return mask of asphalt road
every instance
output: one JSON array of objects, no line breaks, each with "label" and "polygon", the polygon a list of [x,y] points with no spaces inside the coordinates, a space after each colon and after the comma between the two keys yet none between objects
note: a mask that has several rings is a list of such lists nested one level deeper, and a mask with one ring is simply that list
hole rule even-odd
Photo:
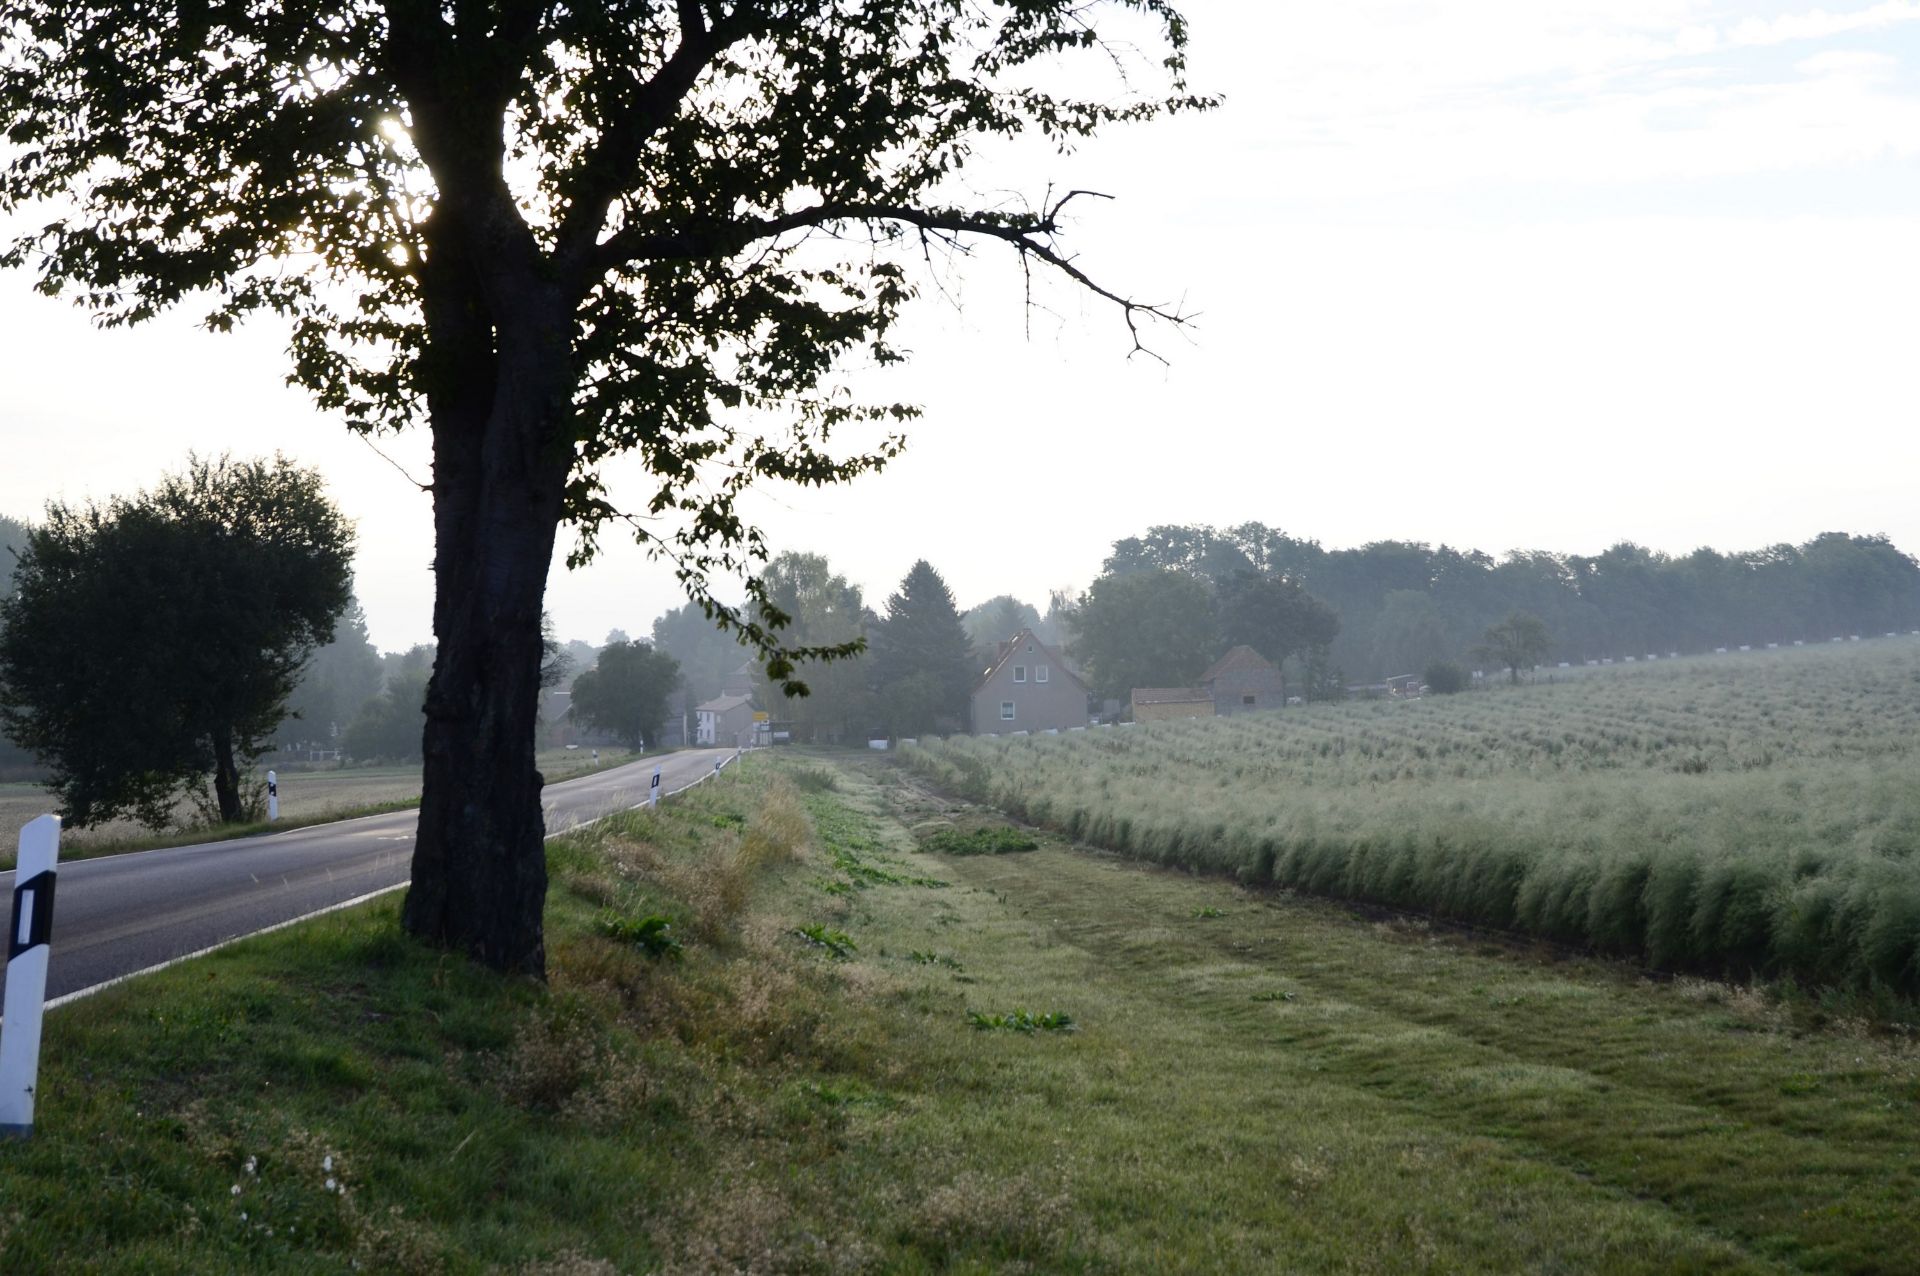
[{"label": "asphalt road", "polygon": [[[47,989],[48,999],[68,995],[354,899],[407,882],[418,813],[408,810],[255,837],[82,860],[59,866]],[[653,766],[661,765],[663,793],[685,788],[713,771],[716,761],[732,756],[731,748],[681,751],[547,786],[542,795],[549,835],[645,802]],[[0,873],[0,908],[12,896],[14,873]]]}]

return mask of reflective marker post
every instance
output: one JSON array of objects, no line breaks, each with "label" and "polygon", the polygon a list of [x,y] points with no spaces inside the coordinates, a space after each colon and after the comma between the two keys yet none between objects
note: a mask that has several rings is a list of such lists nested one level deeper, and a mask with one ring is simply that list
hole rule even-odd
[{"label": "reflective marker post", "polygon": [[660,799],[661,777],[661,767],[657,764],[652,771],[649,794],[648,804],[650,808],[656,808]]},{"label": "reflective marker post", "polygon": [[279,806],[277,788],[277,773],[270,769],[267,773],[267,787],[268,819],[271,823],[279,818]]},{"label": "reflective marker post", "polygon": [[55,888],[60,819],[52,815],[35,818],[20,832],[6,970],[4,1019],[0,1021],[0,1137],[26,1138],[32,1131]]}]

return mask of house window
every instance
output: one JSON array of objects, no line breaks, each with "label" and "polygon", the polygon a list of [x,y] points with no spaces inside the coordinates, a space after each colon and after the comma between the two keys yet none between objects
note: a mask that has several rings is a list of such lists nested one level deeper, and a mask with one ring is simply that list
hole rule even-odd
[{"label": "house window", "polygon": [[1256,705],[1256,696],[1252,695],[1243,695],[1242,700],[1243,706],[1252,707]]},{"label": "house window", "polygon": [[1000,715],[1002,720],[1007,721],[1015,720],[1015,705],[1013,701],[1002,701],[1000,707]]},{"label": "house window", "polygon": [[1027,680],[1027,667],[1023,665],[1016,665],[1012,667],[1013,669],[1013,681],[1016,683],[1025,683]]},{"label": "house window", "polygon": [[1034,668],[1034,681],[1038,683],[1046,683],[1049,678],[1049,667],[1044,665],[1036,665]]}]

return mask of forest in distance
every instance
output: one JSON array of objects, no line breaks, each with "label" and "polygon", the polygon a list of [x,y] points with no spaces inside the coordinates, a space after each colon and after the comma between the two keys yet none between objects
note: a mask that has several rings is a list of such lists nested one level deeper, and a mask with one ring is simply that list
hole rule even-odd
[{"label": "forest in distance", "polygon": [[[1347,685],[1420,672],[1436,661],[1467,661],[1487,627],[1518,611],[1540,618],[1551,642],[1546,665],[1830,639],[1920,629],[1920,563],[1882,536],[1835,533],[1745,552],[1702,548],[1677,557],[1623,542],[1595,556],[1519,550],[1503,556],[1403,540],[1334,549],[1252,521],[1225,529],[1202,525],[1158,525],[1115,543],[1090,588],[1057,590],[1040,605],[1003,593],[958,610],[974,672],[990,661],[995,643],[1026,627],[1086,672],[1093,642],[1085,635],[1103,597],[1123,628],[1138,629],[1153,607],[1184,613],[1180,640],[1127,665],[1152,685],[1182,685],[1234,642],[1248,641],[1288,667],[1289,684],[1316,699],[1338,696]],[[375,649],[357,605],[341,618],[332,644],[315,652],[279,733],[283,745],[337,746],[352,737],[369,756],[404,756],[417,733],[415,708],[433,661],[430,645],[387,654]],[[875,639],[881,627],[879,603],[819,555],[777,555],[769,575],[794,618],[793,637],[809,644]],[[689,603],[655,618],[637,640],[674,659],[687,705],[715,697],[750,655]],[[807,738],[852,738],[888,716],[869,651],[853,660],[805,671],[817,694],[779,706],[801,722]],[[1251,586],[1287,589],[1296,633],[1266,641],[1236,622],[1231,604]],[[629,638],[617,629],[599,642],[553,638],[548,679],[562,689],[595,666],[604,647]],[[26,525],[0,517],[0,562],[9,562]],[[1102,694],[1125,701],[1124,680],[1089,678]],[[29,759],[0,739],[0,766],[24,767]]]}]

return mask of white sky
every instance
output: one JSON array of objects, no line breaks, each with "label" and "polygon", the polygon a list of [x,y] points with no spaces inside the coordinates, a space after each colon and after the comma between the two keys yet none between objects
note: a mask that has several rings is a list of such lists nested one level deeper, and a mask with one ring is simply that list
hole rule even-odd
[{"label": "white sky", "polygon": [[[778,547],[821,551],[880,602],[918,556],[934,562],[965,605],[1007,591],[1043,606],[1048,587],[1088,583],[1113,540],[1157,523],[1262,521],[1334,547],[1385,538],[1590,552],[1623,538],[1671,551],[1798,541],[1825,529],[1884,534],[1920,552],[1920,445],[1913,376],[1920,331],[1920,3],[1732,4],[1668,0],[1431,0],[1425,3],[1191,0],[1194,87],[1227,96],[1220,112],[1116,133],[1050,169],[1058,181],[1120,196],[1084,209],[1070,244],[1099,279],[1149,300],[1184,300],[1201,318],[1192,334],[1155,337],[1171,367],[1135,357],[1110,307],[1050,288],[1051,313],[1024,314],[1013,263],[983,248],[953,282],[960,308],[929,292],[908,326],[913,365],[862,388],[927,408],[894,468],[837,492],[775,492],[755,505]],[[430,636],[429,503],[383,458],[285,387],[284,335],[264,324],[233,336],[204,335],[184,315],[134,331],[102,332],[16,275],[0,278],[0,512],[33,517],[50,497],[79,500],[145,486],[192,450],[288,454],[320,467],[361,533],[357,586],[379,646],[393,650]],[[548,600],[562,636],[597,641],[613,626],[638,634],[679,598],[669,570],[617,546],[589,570],[555,573]],[[398,467],[428,478],[423,433],[379,442]],[[973,174],[973,181],[1037,190],[1027,163]]]}]

